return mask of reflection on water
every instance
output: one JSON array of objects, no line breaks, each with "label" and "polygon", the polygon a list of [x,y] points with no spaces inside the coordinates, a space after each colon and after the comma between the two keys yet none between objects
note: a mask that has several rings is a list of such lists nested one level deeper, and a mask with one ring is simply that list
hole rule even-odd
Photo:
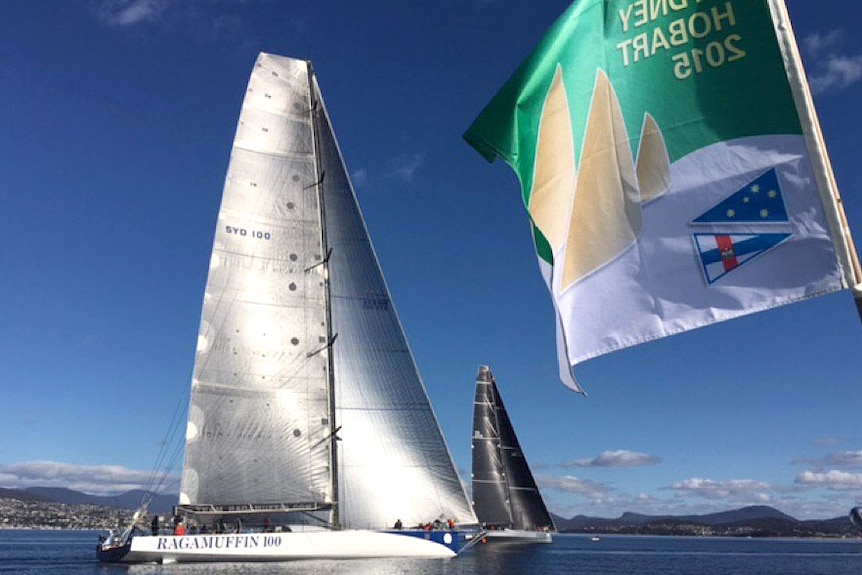
[{"label": "reflection on water", "polygon": [[456,559],[370,559],[339,561],[301,561],[277,563],[236,563],[153,565],[101,565],[95,559],[96,532],[0,531],[0,575],[359,575],[818,575],[862,575],[862,540],[785,540],[603,536],[595,542],[583,535],[556,535],[553,544],[507,545],[496,542],[476,546]]},{"label": "reflection on water", "polygon": [[534,573],[563,574],[573,574],[571,558],[567,552],[560,553],[564,548],[555,544],[513,545],[495,543],[476,546],[457,558],[451,559],[364,559],[333,561],[321,560],[311,560],[275,563],[232,563],[155,565],[101,566],[103,570],[114,570],[111,574],[103,571],[102,575],[221,575],[455,575],[522,575]]},{"label": "reflection on water", "polygon": [[454,561],[460,562],[462,558],[454,559],[364,559],[333,561],[321,560],[309,560],[275,563],[255,563],[182,564],[166,565],[134,565],[122,568],[130,575],[263,575],[342,575],[346,573],[353,575],[455,575],[465,572],[450,564]]}]

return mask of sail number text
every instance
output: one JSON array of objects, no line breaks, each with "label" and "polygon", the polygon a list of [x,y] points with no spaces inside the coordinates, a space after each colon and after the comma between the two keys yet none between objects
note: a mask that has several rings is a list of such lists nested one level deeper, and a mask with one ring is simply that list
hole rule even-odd
[{"label": "sail number text", "polygon": [[271,233],[257,230],[250,230],[228,225],[224,227],[227,234],[238,235],[242,237],[248,237],[265,240],[271,240]]}]

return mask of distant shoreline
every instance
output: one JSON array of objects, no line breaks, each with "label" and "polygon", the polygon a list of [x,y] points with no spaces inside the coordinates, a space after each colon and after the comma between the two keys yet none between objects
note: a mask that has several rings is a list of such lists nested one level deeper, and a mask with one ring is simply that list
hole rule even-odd
[{"label": "distant shoreline", "polygon": [[[577,516],[570,519],[554,516],[554,521],[559,533],[590,536],[603,535],[630,535],[700,537],[822,539],[859,539],[860,535],[847,516],[823,520],[798,520],[768,506],[752,506],[736,510],[703,515],[679,516],[655,516],[627,513],[616,519]],[[0,495],[0,529],[35,530],[105,530],[125,527],[132,518],[134,509],[91,503],[70,503],[51,500],[26,491],[4,490]],[[86,495],[64,489],[71,501],[81,501]],[[159,507],[153,506],[151,510],[161,515],[169,514]],[[134,498],[139,502],[140,495]]]}]

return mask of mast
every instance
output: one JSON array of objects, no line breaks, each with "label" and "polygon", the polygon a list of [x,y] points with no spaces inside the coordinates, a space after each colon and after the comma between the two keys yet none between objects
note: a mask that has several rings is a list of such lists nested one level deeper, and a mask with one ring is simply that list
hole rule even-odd
[{"label": "mast", "polygon": [[340,528],[338,481],[337,428],[336,424],[334,362],[334,355],[330,350],[334,342],[335,336],[332,331],[332,324],[329,273],[329,248],[326,229],[326,215],[323,184],[325,173],[321,166],[319,136],[317,119],[320,109],[316,96],[313,67],[311,61],[306,61],[309,96],[311,124],[313,140],[316,176],[316,188],[320,221],[323,273],[327,340],[326,344],[328,371],[330,442],[330,476],[332,499],[331,514],[331,523],[335,528]]}]

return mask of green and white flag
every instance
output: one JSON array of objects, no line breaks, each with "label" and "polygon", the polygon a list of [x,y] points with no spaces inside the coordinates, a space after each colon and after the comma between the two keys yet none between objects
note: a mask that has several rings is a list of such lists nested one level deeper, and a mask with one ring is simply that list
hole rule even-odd
[{"label": "green and white flag", "polygon": [[466,141],[490,161],[501,156],[517,173],[532,224],[539,263],[557,308],[561,375],[567,384],[580,391],[569,369],[577,363],[612,351],[739,316],[859,285],[859,270],[786,10],[781,0],[578,0],[567,10],[464,134]]}]

